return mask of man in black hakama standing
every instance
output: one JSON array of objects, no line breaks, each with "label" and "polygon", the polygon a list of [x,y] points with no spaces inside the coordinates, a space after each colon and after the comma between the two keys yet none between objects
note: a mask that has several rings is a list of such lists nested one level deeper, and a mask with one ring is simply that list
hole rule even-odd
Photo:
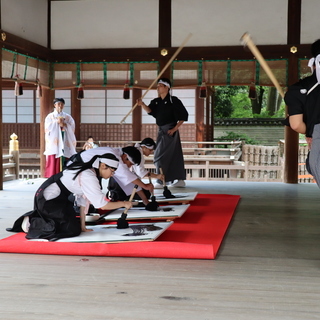
[{"label": "man in black hakama standing", "polygon": [[[143,107],[146,112],[155,118],[159,129],[157,140],[157,148],[154,154],[154,163],[157,169],[158,174],[162,168],[166,183],[173,187],[185,187],[186,172],[184,166],[184,161],[180,137],[178,129],[184,122],[188,120],[188,113],[182,102],[176,97],[170,94],[171,83],[169,79],[165,78],[160,78],[157,85],[157,89],[159,97],[152,100],[148,106],[140,99],[137,100],[137,104]],[[154,188],[163,188],[162,181],[157,181]]]}]

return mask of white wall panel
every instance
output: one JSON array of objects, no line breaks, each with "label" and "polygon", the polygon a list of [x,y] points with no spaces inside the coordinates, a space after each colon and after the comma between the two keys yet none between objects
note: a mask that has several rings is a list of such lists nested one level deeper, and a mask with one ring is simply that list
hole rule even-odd
[{"label": "white wall panel", "polygon": [[302,0],[301,17],[301,43],[304,44],[312,43],[316,40],[320,38],[320,21],[319,17],[320,11],[320,0]]},{"label": "white wall panel", "polygon": [[46,47],[47,45],[47,0],[1,0],[1,26],[3,30],[25,39]]},{"label": "white wall panel", "polygon": [[51,17],[52,21],[51,28],[51,49],[70,49],[111,48],[121,48],[158,47],[158,0],[136,0],[132,1],[124,0],[84,0],[80,1],[52,1]]},{"label": "white wall panel", "polygon": [[194,34],[185,46],[218,46],[239,45],[241,36],[246,32],[250,33],[257,44],[286,44],[287,38],[287,0],[228,0],[224,1],[218,0],[200,0],[196,1],[178,0],[172,0],[172,46],[179,46],[189,33]]}]

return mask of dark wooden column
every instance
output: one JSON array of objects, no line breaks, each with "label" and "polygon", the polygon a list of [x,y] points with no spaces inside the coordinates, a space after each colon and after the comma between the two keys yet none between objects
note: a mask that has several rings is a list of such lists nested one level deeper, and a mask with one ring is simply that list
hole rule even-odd
[{"label": "dark wooden column", "polygon": [[3,190],[3,130],[2,111],[2,54],[0,54],[0,190]]},{"label": "dark wooden column", "polygon": [[161,48],[167,48],[171,47],[171,37],[172,31],[171,33],[172,23],[171,19],[172,13],[172,9],[171,0],[159,0],[159,40],[158,40],[160,49]]},{"label": "dark wooden column", "polygon": [[206,141],[213,141],[214,139],[214,104],[215,98],[214,100],[215,94],[215,90],[214,86],[210,87],[207,87],[208,92],[206,102],[206,121],[205,125],[206,135]]},{"label": "dark wooden column", "polygon": [[[172,30],[171,32],[172,24],[171,18],[172,14],[172,9],[171,0],[159,0],[159,38],[158,42],[159,48],[159,55],[162,48],[168,50],[168,55],[164,57],[160,56],[159,63],[160,67],[160,71],[163,69],[174,53],[174,51],[171,47],[172,43],[171,39],[172,35]],[[171,66],[169,66],[162,75],[162,77],[171,78]]]},{"label": "dark wooden column", "polygon": [[[284,181],[287,183],[298,183],[298,164],[299,142],[299,134],[291,129],[292,128],[285,126],[285,143],[284,154],[285,158],[284,173]],[[298,57],[294,55],[289,58],[289,65],[288,72],[289,78],[294,84],[298,79],[298,66],[297,68],[298,61]],[[287,110],[287,105],[286,108]]]},{"label": "dark wooden column", "polygon": [[[141,141],[142,139],[141,135],[142,115],[142,107],[137,106],[133,111],[132,114],[132,140],[135,141]],[[142,90],[140,89],[133,89],[132,92],[132,104],[133,106],[136,104],[136,100],[142,96]]]},{"label": "dark wooden column", "polygon": [[[285,129],[285,148],[284,153],[285,157],[284,180],[287,183],[298,183],[298,163],[299,141],[299,134],[287,126]],[[288,32],[287,41],[289,45],[295,46],[299,47],[300,41],[301,17],[301,0],[288,0]],[[289,55],[288,72],[289,85],[290,85],[298,81],[299,77],[298,68],[298,55],[293,53]]]},{"label": "dark wooden column", "polygon": [[53,103],[54,95],[54,91],[43,87],[42,92],[42,96],[40,99],[40,164],[41,176],[44,177],[45,165],[45,157],[43,153],[44,153],[45,149],[45,136],[44,127],[45,119],[48,114],[53,111],[54,106]]},{"label": "dark wooden column", "polygon": [[80,128],[81,120],[81,100],[78,100],[77,97],[77,93],[78,89],[77,88],[73,88],[72,90],[71,88],[71,115],[73,118],[75,122],[75,135],[77,140],[81,140],[80,131],[81,133],[81,126]]},{"label": "dark wooden column", "polygon": [[204,120],[204,102],[208,99],[199,98],[200,91],[200,87],[197,87],[196,90],[195,104],[196,106],[195,114],[196,130],[196,141],[204,141],[204,127],[205,129]]},{"label": "dark wooden column", "polygon": [[[210,108],[210,120],[211,126],[210,131],[211,137],[210,141],[213,141],[215,137],[214,136],[214,127],[215,111],[214,113],[215,107],[215,93],[214,93],[211,95]],[[214,92],[216,91],[212,91]]]}]

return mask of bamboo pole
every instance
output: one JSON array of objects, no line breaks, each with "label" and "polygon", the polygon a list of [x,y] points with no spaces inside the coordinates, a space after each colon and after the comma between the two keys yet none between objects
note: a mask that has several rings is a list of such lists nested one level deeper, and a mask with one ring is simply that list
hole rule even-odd
[{"label": "bamboo pole", "polygon": [[249,34],[245,33],[240,39],[242,44],[248,46],[253,55],[254,55],[270,79],[278,91],[280,95],[284,98],[284,93],[281,86],[280,85],[266,61],[252,40]]},{"label": "bamboo pole", "polygon": [[[190,33],[185,39],[178,49],[176,51],[171,58],[164,67],[158,75],[145,92],[142,96],[141,98],[142,100],[145,96],[150,90],[165,71],[170,65],[183,48],[189,40],[191,38],[192,34]],[[128,116],[130,115],[137,106],[137,102],[123,119],[120,122],[120,124],[123,124]]]}]

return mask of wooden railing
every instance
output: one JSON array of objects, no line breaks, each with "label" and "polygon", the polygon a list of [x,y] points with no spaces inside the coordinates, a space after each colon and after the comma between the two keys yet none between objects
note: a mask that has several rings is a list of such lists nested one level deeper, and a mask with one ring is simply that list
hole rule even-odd
[{"label": "wooden railing", "polygon": [[[262,181],[283,182],[283,167],[284,163],[282,158],[278,156],[278,147],[270,147],[243,145],[238,141],[233,142],[209,142],[213,147],[201,148],[195,148],[193,156],[185,150],[191,151],[189,148],[183,148],[184,154],[184,162],[188,180],[242,181]],[[153,161],[153,156],[146,157],[146,167],[151,170],[154,168]],[[241,158],[246,161],[238,161]],[[216,147],[220,145],[220,148]]]},{"label": "wooden railing", "polygon": [[[2,173],[3,177],[2,181],[7,181],[19,179],[32,179],[37,178],[41,176],[40,171],[40,161],[37,163],[31,163],[30,165],[31,170],[27,169],[24,169],[26,165],[28,166],[29,164],[23,164],[23,168],[20,164],[20,159],[26,158],[30,158],[28,153],[20,154],[19,147],[18,136],[14,133],[10,136],[9,147],[9,152],[7,149],[8,154],[2,154]],[[37,153],[31,156],[40,159]],[[33,162],[32,159],[31,157],[31,162]]]},{"label": "wooden railing", "polygon": [[19,175],[19,151],[11,151],[11,153],[6,155],[3,155],[3,181],[6,181],[18,179]]},{"label": "wooden railing", "polygon": [[[284,162],[281,152],[281,147],[277,146],[271,147],[244,145],[238,141],[191,142],[182,142],[184,155],[186,173],[189,180],[239,181],[250,181],[283,182]],[[3,155],[3,177],[5,181],[16,179],[32,179],[40,177],[40,165],[37,161],[40,157],[34,153],[19,154],[19,150],[17,154],[11,154]],[[100,146],[110,146],[114,147],[132,145],[137,141],[99,141]],[[314,182],[312,176],[305,176],[307,173],[304,165],[299,165],[299,182]],[[153,155],[145,158],[146,168],[155,171],[155,167],[153,163]],[[301,164],[302,164],[307,152],[304,147],[300,146]],[[23,164],[27,158],[33,159],[32,164]],[[82,140],[77,146],[82,148]],[[19,167],[19,157],[21,165]]]},{"label": "wooden railing", "polygon": [[41,165],[40,164],[36,164],[32,165],[33,168],[23,168],[27,165],[21,166],[20,163],[21,154],[19,154],[19,151],[14,151],[9,154],[7,154],[3,155],[3,181],[8,181],[18,179],[33,179],[41,177],[40,168],[34,168]]},{"label": "wooden railing", "polygon": [[[250,165],[242,161],[238,161],[233,164],[216,164],[208,159],[198,159],[193,163],[185,162],[185,167],[187,174],[187,180],[203,180],[210,181],[208,180],[221,181],[248,181],[279,182],[283,182],[283,163],[276,166],[269,166],[263,165],[259,166],[255,165]],[[155,168],[153,163],[149,162],[144,165],[148,169],[155,172]]]}]

